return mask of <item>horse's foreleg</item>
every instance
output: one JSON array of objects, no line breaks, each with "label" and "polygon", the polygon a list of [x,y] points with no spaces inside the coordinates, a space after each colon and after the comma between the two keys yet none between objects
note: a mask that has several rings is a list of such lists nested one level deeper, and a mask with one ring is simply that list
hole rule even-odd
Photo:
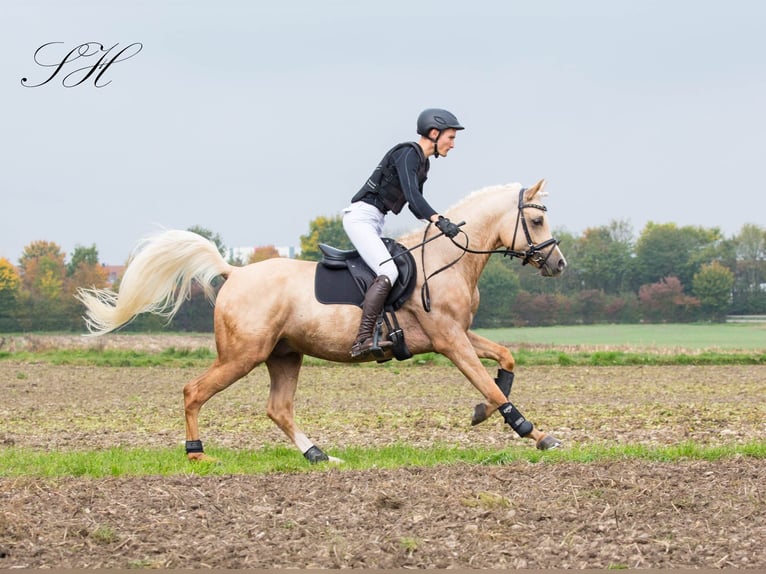
[{"label": "horse's foreleg", "polygon": [[217,358],[213,365],[202,375],[184,386],[184,397],[186,428],[186,452],[189,460],[215,460],[204,453],[198,426],[198,418],[200,409],[211,397],[229,386],[252,370],[253,365],[246,365],[241,362],[232,362],[222,363]]},{"label": "horse's foreleg", "polygon": [[534,424],[527,420],[520,412],[508,399],[500,388],[488,373],[481,362],[473,344],[478,335],[461,337],[450,336],[440,340],[433,340],[435,349],[449,358],[487,400],[485,418],[490,416],[495,410],[499,410],[505,421],[520,436],[534,440],[539,449],[544,450],[557,447],[561,445],[559,440],[535,428]]},{"label": "horse's foreleg", "polygon": [[303,358],[302,354],[294,352],[283,354],[273,354],[265,361],[270,375],[270,390],[267,407],[267,415],[287,436],[303,454],[309,462],[314,463],[325,461],[342,462],[339,458],[329,456],[316,446],[296,425],[294,419],[294,399],[297,387],[299,373]]},{"label": "horse's foreleg", "polygon": [[513,371],[515,367],[515,360],[507,347],[494,342],[471,331],[467,331],[467,335],[469,340],[479,358],[485,358],[494,360],[504,369],[508,371]]}]

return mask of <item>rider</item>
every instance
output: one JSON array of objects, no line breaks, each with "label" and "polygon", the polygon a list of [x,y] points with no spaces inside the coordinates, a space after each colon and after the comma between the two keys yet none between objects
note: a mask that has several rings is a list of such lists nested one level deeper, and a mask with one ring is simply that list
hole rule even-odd
[{"label": "rider", "polygon": [[[373,350],[373,331],[387,296],[398,276],[398,271],[394,261],[382,262],[391,256],[381,238],[385,216],[389,211],[398,214],[406,203],[416,218],[433,222],[442,233],[451,238],[459,232],[458,226],[436,212],[423,197],[423,187],[430,166],[429,157],[446,156],[454,146],[457,131],[464,129],[452,113],[443,109],[430,108],[422,111],[417,120],[417,133],[421,136],[418,141],[401,143],[387,152],[360,190],[353,196],[351,205],[344,210],[343,225],[350,240],[362,258],[376,274],[376,278],[366,292],[362,309],[362,317],[357,337],[351,349],[351,357],[357,357]],[[391,347],[392,341],[379,341],[380,348]]]}]

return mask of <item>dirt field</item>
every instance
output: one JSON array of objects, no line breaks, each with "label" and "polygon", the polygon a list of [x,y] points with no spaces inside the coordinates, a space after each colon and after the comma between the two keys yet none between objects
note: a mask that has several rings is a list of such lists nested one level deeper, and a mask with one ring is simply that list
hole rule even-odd
[{"label": "dirt field", "polygon": [[[623,461],[582,464],[515,463],[503,466],[452,465],[435,468],[357,471],[329,468],[323,472],[258,476],[196,476],[157,477],[94,479],[0,478],[0,568],[207,568],[461,567],[466,568],[766,568],[766,460],[743,458],[716,462],[688,461],[674,463]],[[567,447],[592,444],[671,444],[691,440],[704,445],[744,443],[766,435],[766,367],[519,367],[512,398],[532,422],[562,439]],[[14,446],[59,451],[128,446],[176,446],[184,441],[181,389],[200,369],[55,367],[47,364],[0,361],[0,451]],[[380,366],[304,368],[296,408],[297,421],[323,450],[401,442],[417,445],[483,445],[502,450],[505,446],[525,444],[495,417],[477,427],[470,427],[470,414],[478,395],[454,368],[391,363]],[[202,411],[201,428],[205,445],[245,448],[288,444],[264,414],[268,374],[261,368],[214,399]],[[171,342],[134,338],[130,344],[142,348],[210,345],[208,338]],[[73,345],[81,342],[6,341],[7,346]]]}]

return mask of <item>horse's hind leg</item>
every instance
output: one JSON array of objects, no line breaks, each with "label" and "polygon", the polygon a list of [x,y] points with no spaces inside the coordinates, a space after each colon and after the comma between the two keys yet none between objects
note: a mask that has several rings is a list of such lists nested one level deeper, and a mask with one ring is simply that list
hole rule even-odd
[{"label": "horse's hind leg", "polygon": [[296,425],[294,419],[294,401],[303,355],[297,352],[286,352],[288,353],[273,354],[265,361],[270,375],[270,390],[267,407],[267,415],[287,436],[303,454],[306,459],[313,463],[324,461],[343,462],[337,458],[328,456],[311,441]]},{"label": "horse's hind leg", "polygon": [[198,419],[200,409],[212,396],[225,389],[244,376],[254,368],[255,364],[246,363],[241,361],[235,361],[221,362],[220,356],[207,371],[197,378],[184,386],[184,397],[186,428],[186,448],[188,460],[212,460],[212,458],[204,454],[199,432]]}]

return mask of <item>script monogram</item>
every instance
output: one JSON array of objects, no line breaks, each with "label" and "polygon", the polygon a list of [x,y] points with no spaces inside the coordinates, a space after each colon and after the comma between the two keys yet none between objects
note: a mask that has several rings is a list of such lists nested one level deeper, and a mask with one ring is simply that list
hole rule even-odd
[{"label": "script monogram", "polygon": [[[100,88],[109,85],[112,80],[103,81],[104,74],[115,64],[131,58],[139,53],[143,47],[142,43],[132,43],[118,51],[117,48],[119,43],[107,48],[96,42],[89,42],[81,44],[72,49],[62,58],[51,59],[49,64],[43,60],[43,56],[47,60],[50,53],[55,50],[54,46],[64,42],[49,42],[39,47],[34,54],[34,62],[44,68],[55,68],[49,77],[44,81],[37,84],[28,84],[29,80],[25,77],[21,78],[21,85],[31,88],[42,86],[50,82],[60,74],[62,86],[69,88],[79,86],[93,76],[93,86]],[[72,65],[82,64],[87,59],[88,64],[71,71]],[[91,63],[94,57],[99,57],[95,63]]]}]

